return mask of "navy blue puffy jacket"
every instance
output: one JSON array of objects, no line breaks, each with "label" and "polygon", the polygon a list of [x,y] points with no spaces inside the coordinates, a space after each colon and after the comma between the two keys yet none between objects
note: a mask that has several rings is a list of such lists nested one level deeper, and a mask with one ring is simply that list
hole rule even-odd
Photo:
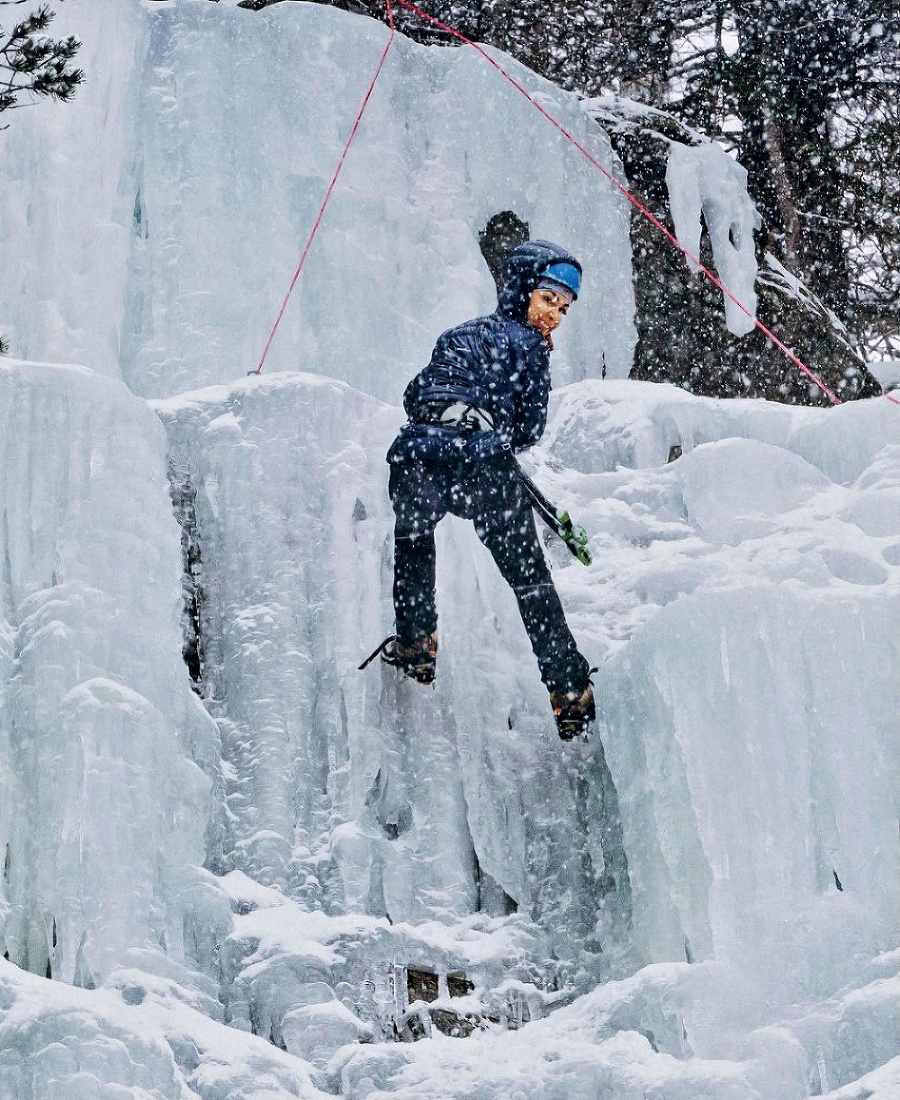
[{"label": "navy blue puffy jacket", "polygon": [[409,383],[404,395],[404,406],[410,421],[390,451],[388,461],[402,461],[417,457],[421,435],[415,428],[429,419],[433,405],[450,402],[472,403],[490,414],[499,438],[516,452],[537,443],[545,429],[550,383],[549,346],[544,336],[526,321],[530,297],[548,264],[567,262],[582,270],[576,258],[552,243],[538,240],[524,243],[510,253],[504,265],[502,289],[495,312],[448,330],[439,337],[428,366]]}]

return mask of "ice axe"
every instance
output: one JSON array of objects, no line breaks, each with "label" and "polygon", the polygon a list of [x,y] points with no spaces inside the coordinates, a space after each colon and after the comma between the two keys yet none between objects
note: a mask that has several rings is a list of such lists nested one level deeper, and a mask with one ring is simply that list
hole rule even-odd
[{"label": "ice axe", "polygon": [[560,511],[548,500],[514,460],[516,473],[525,490],[530,497],[533,508],[548,527],[562,540],[569,550],[585,566],[592,564],[592,557],[588,545],[588,537],[586,529],[582,526],[573,522],[567,511]]}]

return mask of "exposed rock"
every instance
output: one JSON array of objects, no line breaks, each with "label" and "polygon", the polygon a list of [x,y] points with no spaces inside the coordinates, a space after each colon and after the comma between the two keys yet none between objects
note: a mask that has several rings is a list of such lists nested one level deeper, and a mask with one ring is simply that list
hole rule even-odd
[{"label": "exposed rock", "polygon": [[[745,337],[736,337],[726,327],[722,292],[703,276],[693,274],[687,260],[643,213],[633,208],[631,219],[638,340],[630,378],[673,383],[699,395],[721,397],[760,397],[792,404],[831,404],[831,399],[758,328]],[[767,250],[767,235],[764,227],[754,236],[759,268],[756,283],[758,319],[842,400],[878,396],[882,391],[838,318]],[[670,232],[674,232],[666,174],[669,151],[673,143],[697,146],[707,139],[662,113],[618,98],[590,101],[591,110],[609,132],[633,193]],[[706,267],[716,270],[708,233],[704,223],[699,258]]]}]

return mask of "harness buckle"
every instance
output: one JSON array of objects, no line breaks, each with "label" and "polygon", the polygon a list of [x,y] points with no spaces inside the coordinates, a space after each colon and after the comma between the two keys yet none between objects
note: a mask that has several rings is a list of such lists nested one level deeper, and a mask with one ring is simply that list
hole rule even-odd
[{"label": "harness buckle", "polygon": [[451,427],[466,431],[495,431],[493,419],[487,411],[471,403],[456,402],[447,406],[439,415],[438,422],[447,427]]}]

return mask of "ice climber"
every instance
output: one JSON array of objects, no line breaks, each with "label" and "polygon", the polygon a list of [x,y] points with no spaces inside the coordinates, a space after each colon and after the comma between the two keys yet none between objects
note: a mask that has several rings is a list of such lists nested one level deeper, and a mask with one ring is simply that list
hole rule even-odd
[{"label": "ice climber", "polygon": [[577,650],[539,542],[531,505],[519,479],[512,455],[538,442],[545,428],[549,393],[551,336],[580,290],[581,266],[573,256],[552,243],[535,240],[519,245],[506,258],[496,312],[446,331],[438,340],[429,363],[407,386],[403,404],[409,418],[389,450],[390,494],[396,516],[394,585],[395,635],[382,647],[381,658],[422,683],[431,684],[435,675],[437,648],[435,589],[435,526],[448,512],[473,521],[477,533],[512,588],[550,699],[560,736],[566,741],[585,730],[595,711],[588,661]]}]

